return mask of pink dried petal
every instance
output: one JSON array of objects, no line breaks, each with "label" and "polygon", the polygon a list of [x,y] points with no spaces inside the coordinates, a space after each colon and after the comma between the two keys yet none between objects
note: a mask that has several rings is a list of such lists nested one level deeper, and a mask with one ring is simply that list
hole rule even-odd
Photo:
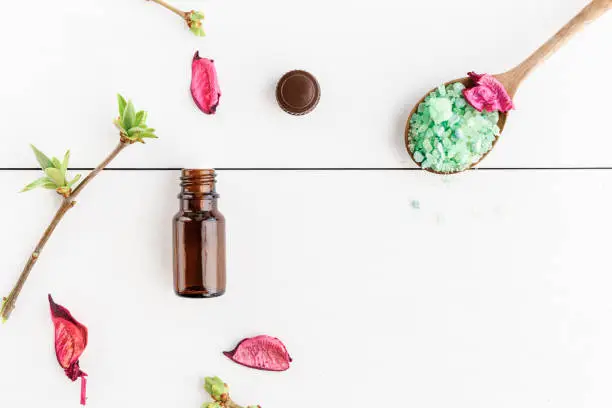
[{"label": "pink dried petal", "polygon": [[283,343],[279,339],[269,336],[264,335],[246,339],[241,341],[233,351],[222,353],[237,363],[255,369],[270,371],[285,371],[290,368],[290,363],[292,359]]},{"label": "pink dried petal", "polygon": [[86,378],[87,374],[81,371],[79,365],[79,359],[87,346],[88,336],[87,328],[76,320],[66,308],[54,302],[50,294],[47,299],[49,299],[51,315],[55,330],[55,349],[57,359],[60,365],[64,370],[67,377],[74,381],[81,377],[81,404],[85,406],[86,400]]},{"label": "pink dried petal", "polygon": [[216,71],[213,60],[199,57],[199,52],[196,52],[192,62],[192,74],[191,91],[193,99],[200,110],[207,114],[215,114],[221,95]]},{"label": "pink dried petal", "polygon": [[513,102],[502,83],[493,76],[488,74],[478,74],[471,72],[467,74],[474,83],[474,86],[464,90],[463,94],[468,103],[477,110],[481,112],[485,110],[489,112],[498,111],[503,112],[507,112],[515,108]]}]

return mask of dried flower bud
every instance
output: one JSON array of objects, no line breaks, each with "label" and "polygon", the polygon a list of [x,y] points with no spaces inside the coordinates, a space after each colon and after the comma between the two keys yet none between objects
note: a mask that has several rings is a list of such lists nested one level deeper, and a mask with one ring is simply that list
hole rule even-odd
[{"label": "dried flower bud", "polygon": [[279,339],[272,337],[263,335],[241,341],[233,351],[223,353],[236,363],[252,368],[269,371],[286,371],[290,366],[292,359],[283,343]]},{"label": "dried flower bud", "polygon": [[484,110],[488,112],[493,112],[498,111],[503,112],[507,112],[515,108],[512,99],[505,89],[503,84],[493,76],[488,74],[477,74],[471,71],[468,75],[475,85],[463,90],[463,94],[468,103],[473,107],[480,112]]},{"label": "dried flower bud", "polygon": [[199,57],[199,52],[196,52],[193,58],[192,65],[192,72],[191,91],[194,101],[200,110],[207,114],[214,114],[219,104],[221,94],[216,71],[213,60]]},{"label": "dried flower bud", "polygon": [[76,320],[67,309],[62,306],[55,303],[50,294],[47,299],[49,299],[51,315],[55,330],[55,348],[57,360],[67,376],[73,381],[81,377],[81,404],[86,405],[86,378],[87,374],[80,370],[79,363],[79,359],[87,346],[88,336],[87,328]]}]

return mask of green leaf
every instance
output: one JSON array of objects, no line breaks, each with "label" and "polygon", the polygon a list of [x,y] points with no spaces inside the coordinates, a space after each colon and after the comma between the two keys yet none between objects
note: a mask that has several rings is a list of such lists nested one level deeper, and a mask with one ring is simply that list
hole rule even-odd
[{"label": "green leaf", "polygon": [[123,116],[127,103],[124,97],[119,94],[117,94],[118,102],[118,106],[120,118],[123,119]]},{"label": "green leaf", "polygon": [[205,380],[205,389],[214,399],[219,400],[220,396],[228,392],[227,388],[222,380],[218,377],[206,377]]},{"label": "green leaf", "polygon": [[45,170],[46,168],[53,167],[53,164],[51,160],[43,153],[39,150],[33,145],[30,145],[42,170]]},{"label": "green leaf", "polygon": [[126,130],[128,130],[134,126],[135,126],[135,123],[136,115],[134,106],[131,100],[128,102],[124,112],[122,120],[123,128]]},{"label": "green leaf", "polygon": [[73,186],[80,180],[81,176],[81,174],[77,174],[68,184],[68,187],[72,187]]},{"label": "green leaf", "polygon": [[213,394],[214,396],[219,397],[225,393],[225,387],[223,384],[217,385],[219,384],[213,384],[212,388]]},{"label": "green leaf", "polygon": [[143,138],[151,138],[156,139],[158,138],[155,134],[147,132],[139,134],[138,133],[138,137]]},{"label": "green leaf", "polygon": [[205,380],[204,388],[207,393],[212,395],[212,388],[214,383],[218,380],[220,380],[219,377],[206,377]]},{"label": "green leaf", "polygon": [[53,168],[46,168],[45,171],[46,175],[55,183],[57,187],[61,187],[66,185],[64,176],[59,169]]},{"label": "green leaf", "polygon": [[38,179],[29,184],[22,189],[21,192],[26,192],[32,190],[36,188],[43,187],[51,181],[48,177],[42,177]]},{"label": "green leaf", "polygon": [[137,127],[133,127],[127,131],[128,136],[132,136],[136,134],[146,132],[147,130],[148,129]]},{"label": "green leaf", "polygon": [[65,175],[68,168],[70,156],[70,150],[68,150],[65,154],[60,169],[62,173],[63,174]]},{"label": "green leaf", "polygon": [[52,158],[53,167],[61,170],[61,164],[59,160],[55,157]]},{"label": "green leaf", "polygon": [[202,12],[198,11],[192,11],[190,15],[191,22],[192,21],[196,21],[201,20],[205,18],[205,16]]},{"label": "green leaf", "polygon": [[120,123],[120,119],[114,119],[113,122],[118,129],[122,132],[125,132],[125,129],[123,127],[121,121]]},{"label": "green leaf", "polygon": [[141,127],[140,126],[145,124],[146,122],[147,116],[147,112],[143,111],[139,111],[136,115],[135,126]]},{"label": "green leaf", "polygon": [[202,25],[198,26],[194,24],[191,25],[190,30],[194,35],[204,37],[205,35],[205,33],[201,26]]}]

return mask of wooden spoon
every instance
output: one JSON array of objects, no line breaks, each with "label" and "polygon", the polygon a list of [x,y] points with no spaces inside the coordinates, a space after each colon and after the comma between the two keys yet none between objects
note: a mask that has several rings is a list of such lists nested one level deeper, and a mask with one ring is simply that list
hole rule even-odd
[{"label": "wooden spoon", "polygon": [[[510,96],[514,98],[522,82],[537,66],[543,62],[560,48],[575,34],[585,27],[589,23],[595,20],[602,15],[612,7],[612,0],[592,0],[590,4],[588,5],[547,42],[537,50],[523,62],[514,68],[504,73],[495,75],[495,78],[501,82]],[[423,97],[416,105],[409,115],[405,130],[405,143],[407,151],[414,162],[420,167],[422,165],[416,161],[409,147],[409,141],[410,125],[413,114],[417,111],[418,107],[430,93],[437,89],[434,88]],[[505,126],[509,114],[500,112],[498,124],[501,133]],[[468,76],[445,83],[448,85],[456,82],[460,82],[466,86],[473,86],[472,81]],[[472,164],[470,168],[476,166],[488,155],[489,151],[480,158],[478,162]],[[427,171],[438,174],[451,174],[461,172],[441,173],[428,167]],[[499,139],[499,135],[495,138],[491,151]]]}]

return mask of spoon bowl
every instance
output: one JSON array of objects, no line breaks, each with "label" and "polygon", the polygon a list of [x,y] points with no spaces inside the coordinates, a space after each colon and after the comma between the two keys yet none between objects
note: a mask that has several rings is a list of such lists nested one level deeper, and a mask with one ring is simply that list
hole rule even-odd
[{"label": "spoon bowl", "polygon": [[[592,0],[582,11],[571,20],[556,34],[518,66],[504,73],[494,76],[504,87],[510,97],[514,98],[521,83],[534,69],[552,55],[574,35],[588,24],[601,16],[612,7],[612,0]],[[508,113],[499,112],[498,126],[500,131],[493,141],[491,149],[480,157],[478,161],[463,170],[452,172],[440,172],[430,168],[424,169],[431,173],[448,175],[459,173],[476,166],[490,153],[497,143],[506,125]],[[410,149],[410,130],[412,117],[426,97],[437,89],[433,88],[415,106],[408,116],[404,135],[406,148],[412,160],[421,168],[421,164],[416,161]],[[468,76],[447,82],[444,86],[459,82],[468,87],[473,87],[473,82]]]},{"label": "spoon bowl", "polygon": [[[404,139],[407,152],[413,161],[420,167],[421,165],[414,158],[413,153],[410,149],[409,145],[410,141],[410,131],[412,118],[420,105],[424,102],[425,98],[438,88],[434,88],[423,96],[415,106],[409,115],[406,123]],[[507,121],[508,113],[499,112],[499,117],[497,125],[501,132],[496,136],[491,148],[488,152],[481,156],[481,158],[476,162],[470,165],[468,169],[477,166],[492,150],[495,146],[500,136],[503,131]],[[471,87],[473,85],[473,81],[469,77],[465,77],[446,82],[444,85],[445,87],[458,82],[467,87]],[[436,174],[445,175],[456,174],[465,171],[466,169],[453,172],[440,172],[428,167],[425,171]],[[499,80],[500,76],[495,76]],[[511,95],[512,98],[515,95]]]}]

